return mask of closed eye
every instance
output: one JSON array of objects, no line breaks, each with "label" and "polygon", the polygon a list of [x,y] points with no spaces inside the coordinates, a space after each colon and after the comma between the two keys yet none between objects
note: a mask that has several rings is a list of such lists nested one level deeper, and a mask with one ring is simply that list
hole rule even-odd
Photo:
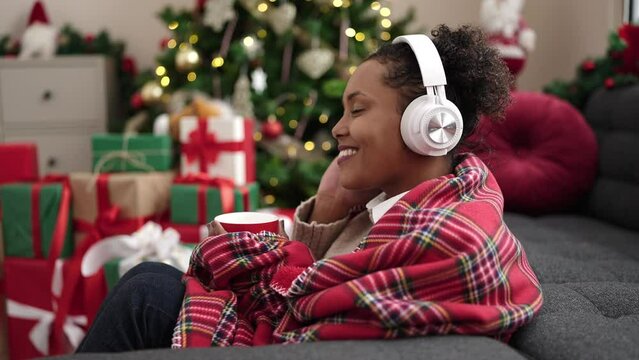
[{"label": "closed eye", "polygon": [[351,111],[351,115],[356,115],[364,111],[364,108],[358,108],[356,109],[352,109]]}]

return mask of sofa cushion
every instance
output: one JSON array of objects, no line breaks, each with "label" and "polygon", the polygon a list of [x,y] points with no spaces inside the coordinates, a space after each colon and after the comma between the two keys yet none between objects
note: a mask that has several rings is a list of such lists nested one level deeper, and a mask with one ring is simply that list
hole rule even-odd
[{"label": "sofa cushion", "polygon": [[517,351],[503,343],[487,337],[450,335],[452,336],[437,336],[395,340],[341,341],[331,341],[301,344],[297,345],[273,345],[260,347],[201,348],[192,348],[180,350],[153,350],[112,354],[78,354],[64,358],[107,360],[146,359],[173,359],[178,360],[201,359],[230,360],[296,360],[300,359],[309,360],[385,360],[394,359],[481,360],[498,360],[502,359],[525,360]]},{"label": "sofa cushion", "polygon": [[588,207],[591,215],[639,231],[639,145],[639,100],[639,85],[610,90],[602,89],[592,94],[585,109],[586,120],[595,130],[600,149],[599,173],[593,189],[589,196]]},{"label": "sofa cushion", "polygon": [[581,114],[568,103],[553,96],[541,93],[529,92],[512,92],[513,101],[507,110],[503,121],[491,121],[486,118],[481,121],[480,125],[470,140],[484,142],[485,146],[474,150],[493,172],[503,192],[506,210],[537,214],[566,209],[575,204],[579,198],[591,189],[597,169],[597,143],[594,133]]}]

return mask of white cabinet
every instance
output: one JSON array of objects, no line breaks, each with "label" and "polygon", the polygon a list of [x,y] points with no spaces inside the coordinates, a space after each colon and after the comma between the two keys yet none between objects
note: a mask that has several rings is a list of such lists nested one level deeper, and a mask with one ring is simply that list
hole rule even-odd
[{"label": "white cabinet", "polygon": [[109,117],[115,115],[116,94],[113,62],[104,56],[83,56],[60,56],[47,60],[32,60],[0,59],[0,142],[35,142],[38,146],[40,174],[51,172],[91,171],[91,134],[98,132],[105,132]]}]

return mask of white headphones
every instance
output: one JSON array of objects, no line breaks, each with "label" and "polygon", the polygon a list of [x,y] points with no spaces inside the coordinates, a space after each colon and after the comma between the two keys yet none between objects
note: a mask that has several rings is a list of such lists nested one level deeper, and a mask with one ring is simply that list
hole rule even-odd
[{"label": "white headphones", "polygon": [[418,154],[430,156],[441,156],[445,155],[456,146],[460,139],[463,131],[463,121],[460,111],[454,103],[446,99],[445,86],[447,82],[440,56],[434,44],[428,36],[421,34],[399,36],[393,40],[393,44],[403,42],[409,45],[416,56],[427,94],[414,99],[407,107],[402,115],[401,122],[401,133],[403,140],[410,149]]}]

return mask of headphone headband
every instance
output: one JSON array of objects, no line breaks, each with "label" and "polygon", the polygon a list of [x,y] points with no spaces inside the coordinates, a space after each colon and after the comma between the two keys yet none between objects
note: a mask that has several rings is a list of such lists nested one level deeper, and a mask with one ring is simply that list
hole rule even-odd
[{"label": "headphone headband", "polygon": [[447,84],[446,77],[441,59],[437,50],[433,42],[428,36],[421,34],[415,34],[411,35],[405,35],[396,37],[392,42],[393,44],[403,42],[408,44],[411,48],[417,59],[423,81],[425,87],[433,87],[442,86]]}]

